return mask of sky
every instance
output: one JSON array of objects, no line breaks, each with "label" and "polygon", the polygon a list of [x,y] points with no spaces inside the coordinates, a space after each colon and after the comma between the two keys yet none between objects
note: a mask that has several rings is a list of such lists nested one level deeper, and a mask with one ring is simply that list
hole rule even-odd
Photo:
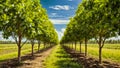
[{"label": "sky", "polygon": [[[54,25],[55,28],[58,34],[59,37],[59,41],[63,35],[64,32],[66,27],[66,24],[69,23],[69,18],[73,17],[78,6],[78,4],[82,1],[80,0],[39,0],[42,2],[39,2],[43,5],[41,6],[47,10],[47,15],[48,13],[49,18]],[[0,32],[0,40],[7,40],[5,39],[2,37],[2,32]],[[11,36],[8,40],[13,40],[13,39]]]},{"label": "sky", "polygon": [[[69,23],[69,18],[70,18],[74,16],[77,9],[79,3],[81,3],[81,0],[40,0],[41,2],[39,3],[41,3],[43,8],[45,8],[49,17],[49,18],[54,25],[55,28],[58,34],[59,38],[59,41],[63,35],[64,32],[67,24]],[[0,31],[0,40],[4,40],[6,39],[3,39],[2,34]],[[12,36],[11,38],[10,36],[9,40],[13,40]],[[115,37],[112,39],[117,39]],[[117,38],[120,39],[120,36]]]},{"label": "sky", "polygon": [[49,18],[54,25],[59,37],[60,40],[61,38],[62,37],[66,27],[66,24],[70,23],[69,22],[69,18],[73,17],[74,16],[77,9],[78,5],[81,1],[82,0],[41,0],[42,7],[46,9],[47,11],[47,15],[48,13]]}]

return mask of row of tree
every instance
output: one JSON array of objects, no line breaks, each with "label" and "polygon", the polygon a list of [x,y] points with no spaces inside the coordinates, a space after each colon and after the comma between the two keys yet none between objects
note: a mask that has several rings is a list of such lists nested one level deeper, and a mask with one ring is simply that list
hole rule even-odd
[{"label": "row of tree", "polygon": [[99,46],[99,61],[101,64],[102,57],[101,59],[102,49],[106,40],[107,39],[111,37],[117,36],[120,35],[120,3],[119,5],[120,1],[120,0],[83,0],[82,3],[79,4],[78,8],[74,17],[70,19],[70,20],[69,24],[68,24],[66,29],[64,35],[61,40],[61,44],[69,43],[74,42],[75,44],[75,50],[76,48],[76,42],[80,41],[80,51],[81,49],[81,43],[84,42],[85,44],[85,56],[87,56],[87,46],[88,40],[92,39],[94,38],[98,44]]},{"label": "row of tree", "polygon": [[21,49],[23,46],[27,41],[28,39],[31,43],[32,47],[32,56],[33,54],[33,50],[35,42],[38,41],[38,50],[39,52],[40,44],[41,41],[45,43],[43,44],[49,43],[50,45],[54,45],[58,43],[58,39],[57,32],[55,30],[53,25],[49,19],[47,15],[46,10],[41,6],[43,5],[41,5],[39,0],[0,0],[0,31],[2,31],[3,35],[4,38],[7,39],[11,36],[13,37],[18,47],[18,63],[22,62],[21,61]]}]

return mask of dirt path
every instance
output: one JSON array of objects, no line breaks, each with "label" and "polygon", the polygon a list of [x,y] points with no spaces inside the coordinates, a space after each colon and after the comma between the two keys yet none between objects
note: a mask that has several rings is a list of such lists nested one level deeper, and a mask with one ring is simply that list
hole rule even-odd
[{"label": "dirt path", "polygon": [[65,48],[66,52],[70,54],[72,58],[75,58],[75,62],[76,61],[84,66],[84,68],[120,68],[120,64],[118,63],[107,61],[103,61],[102,64],[100,64],[98,59],[91,57],[87,56],[87,58],[85,58],[84,53],[80,53],[76,51],[65,46],[64,45],[64,50]]},{"label": "dirt path", "polygon": [[34,55],[37,56],[37,57],[31,60],[28,60],[22,62],[25,63],[21,66],[16,68],[43,68],[43,66],[44,68],[43,63],[47,56],[48,57],[49,56],[51,52],[55,47],[51,48],[41,53],[37,54]]}]

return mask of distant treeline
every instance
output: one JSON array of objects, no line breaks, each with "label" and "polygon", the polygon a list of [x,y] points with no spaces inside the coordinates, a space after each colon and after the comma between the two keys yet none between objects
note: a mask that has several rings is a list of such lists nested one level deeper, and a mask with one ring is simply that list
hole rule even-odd
[{"label": "distant treeline", "polygon": [[15,42],[11,41],[0,41],[0,44],[15,44]]},{"label": "distant treeline", "polygon": [[[108,44],[120,44],[120,40],[106,40],[105,43]],[[90,40],[88,43],[96,44],[96,41],[94,40]]]},{"label": "distant treeline", "polygon": [[[0,41],[0,44],[16,44],[16,42],[12,41]],[[29,40],[27,43],[26,41],[26,44],[30,44]],[[36,41],[35,43],[37,43]],[[41,41],[41,43],[42,43],[42,42]]]}]

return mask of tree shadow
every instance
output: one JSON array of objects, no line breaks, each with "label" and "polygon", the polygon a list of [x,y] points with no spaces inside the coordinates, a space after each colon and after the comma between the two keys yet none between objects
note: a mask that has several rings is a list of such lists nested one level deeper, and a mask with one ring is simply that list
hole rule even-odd
[{"label": "tree shadow", "polygon": [[56,53],[58,54],[55,56],[61,60],[56,60],[58,61],[53,64],[55,65],[59,68],[82,68],[82,66],[76,62],[75,62],[73,58],[72,59],[70,55],[66,53],[66,50],[65,52],[61,46],[60,51],[59,49]]},{"label": "tree shadow", "polygon": [[35,55],[41,53],[53,47],[53,46],[50,47],[44,48],[39,51],[34,52],[34,56],[31,56],[31,54],[28,54],[24,56],[21,56],[21,63],[19,64],[18,65],[17,61],[18,63],[17,58],[10,59],[2,60],[0,62],[0,68],[14,68],[24,65],[28,65],[32,64],[28,62],[24,63],[24,61],[29,60],[33,60],[38,57],[41,57],[43,55]]}]

